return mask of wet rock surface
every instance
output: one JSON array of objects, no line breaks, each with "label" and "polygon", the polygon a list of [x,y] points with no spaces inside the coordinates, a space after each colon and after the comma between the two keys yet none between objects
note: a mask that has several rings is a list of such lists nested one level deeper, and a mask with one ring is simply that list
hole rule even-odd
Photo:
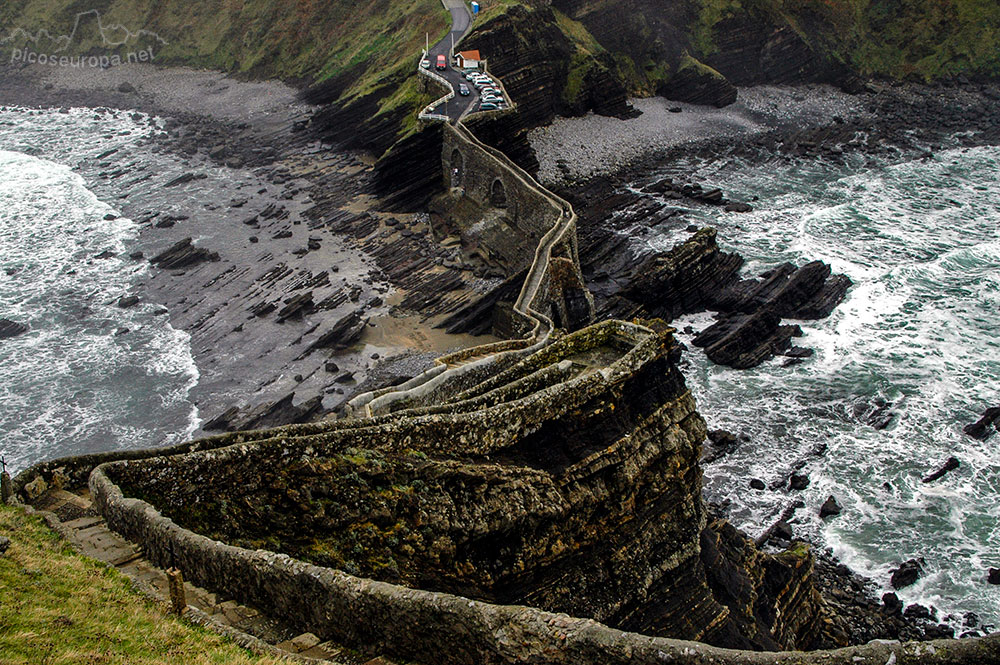
[{"label": "wet rock surface", "polygon": [[783,323],[785,318],[812,319],[827,317],[844,298],[852,282],[844,275],[833,275],[829,266],[816,260],[799,267],[785,263],[753,279],[741,279],[740,272],[744,262],[738,254],[719,250],[715,229],[701,229],[686,239],[679,238],[672,250],[658,252],[630,240],[654,230],[658,233],[682,230],[685,216],[661,198],[662,194],[676,192],[679,198],[704,198],[705,188],[680,186],[661,180],[646,186],[653,196],[617,189],[609,181],[598,180],[572,190],[580,216],[580,252],[584,273],[595,298],[598,317],[648,315],[670,321],[681,315],[708,310],[717,312],[716,322],[695,336],[693,343],[702,348],[713,362],[742,369],[756,366],[781,353],[796,358],[809,358],[810,350],[792,347],[792,339],[802,334],[798,326]]},{"label": "wet rock surface", "polygon": [[6,319],[0,319],[0,340],[6,339],[20,335],[28,331],[29,327],[27,325]]},{"label": "wet rock surface", "polygon": [[969,424],[964,428],[964,432],[976,439],[983,440],[987,439],[1000,429],[1000,407],[991,407],[985,411],[982,417],[975,423]]}]

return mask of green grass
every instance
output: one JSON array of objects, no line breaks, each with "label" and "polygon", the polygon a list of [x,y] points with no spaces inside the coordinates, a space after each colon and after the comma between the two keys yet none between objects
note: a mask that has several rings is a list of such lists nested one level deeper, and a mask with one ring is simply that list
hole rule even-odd
[{"label": "green grass", "polygon": [[83,664],[148,665],[277,665],[290,662],[284,659],[259,656],[244,650],[213,633],[167,614],[164,608],[150,602],[135,592],[122,574],[99,563],[76,554],[39,519],[14,508],[0,505],[0,532],[13,541],[6,554],[0,556],[0,661],[5,665],[78,665]]}]

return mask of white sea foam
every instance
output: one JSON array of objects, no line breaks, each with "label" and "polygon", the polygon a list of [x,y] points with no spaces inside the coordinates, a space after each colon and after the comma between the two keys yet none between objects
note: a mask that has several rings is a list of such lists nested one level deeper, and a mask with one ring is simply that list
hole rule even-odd
[{"label": "white sea foam", "polygon": [[[699,350],[688,351],[686,376],[710,425],[749,435],[752,439],[706,469],[706,493],[711,500],[731,500],[731,520],[751,533],[760,533],[788,501],[802,497],[808,506],[796,515],[795,532],[825,544],[848,565],[887,586],[892,566],[911,557],[924,557],[927,574],[916,584],[899,592],[902,600],[937,606],[941,617],[971,609],[993,623],[1000,619],[1000,590],[985,583],[985,567],[1000,567],[1000,471],[995,454],[996,441],[980,442],[962,434],[962,425],[975,421],[986,407],[1000,404],[1000,221],[1000,149],[984,148],[941,151],[935,158],[866,169],[858,160],[844,166],[805,162],[752,167],[702,165],[695,178],[725,187],[737,199],[761,198],[753,213],[727,216],[707,207],[697,214],[720,229],[719,242],[748,258],[747,273],[760,272],[784,261],[824,260],[855,282],[846,299],[828,320],[799,322],[805,334],[796,343],[816,349],[816,355],[801,365],[784,369],[778,361],[744,372],[711,366]],[[800,458],[812,482],[805,491],[751,491],[746,487],[753,476],[770,483],[785,477]],[[894,418],[887,428],[879,431],[864,420],[880,399],[893,403]],[[819,505],[832,493],[844,507],[842,515],[824,522],[817,515]],[[920,481],[953,454],[962,466],[932,484]],[[699,330],[711,322],[703,316],[677,322]],[[819,442],[828,447],[821,458],[810,454]]]},{"label": "white sea foam", "polygon": [[[124,257],[137,226],[100,201],[68,166],[118,146],[128,146],[149,132],[147,119],[119,113],[97,114],[87,110],[64,114],[48,112],[0,114],[0,315],[30,325],[28,333],[0,342],[0,428],[3,451],[15,472],[40,459],[99,450],[156,446],[192,433],[197,424],[197,411],[186,396],[198,379],[187,334],[170,327],[166,317],[154,315],[153,305],[141,304],[128,310],[117,307],[117,299],[132,292],[147,268]],[[50,156],[63,164],[27,154]]]}]

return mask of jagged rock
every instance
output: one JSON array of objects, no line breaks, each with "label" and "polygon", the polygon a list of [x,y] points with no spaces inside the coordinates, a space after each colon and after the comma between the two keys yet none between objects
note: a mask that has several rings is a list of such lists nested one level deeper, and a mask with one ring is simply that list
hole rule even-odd
[{"label": "jagged rock", "polygon": [[306,354],[322,348],[337,350],[347,348],[359,339],[364,330],[366,322],[357,311],[353,311],[340,319],[328,330],[324,333],[307,349]]},{"label": "jagged rock", "polygon": [[648,307],[651,313],[670,321],[684,313],[710,308],[718,293],[734,282],[744,260],[736,254],[720,252],[716,243],[717,232],[713,229],[696,229],[696,234],[685,242],[676,246],[664,255],[654,255],[635,267],[624,296]]},{"label": "jagged rock", "polygon": [[967,425],[963,428],[965,433],[979,440],[985,440],[991,436],[995,431],[1000,430],[1000,407],[991,407],[985,411],[981,419],[975,423]]},{"label": "jagged rock", "polygon": [[192,238],[188,237],[178,242],[174,245],[151,259],[151,263],[162,269],[176,269],[190,266],[205,262],[212,262],[220,260],[219,254],[203,248],[195,247],[192,242]]},{"label": "jagged rock", "polygon": [[794,473],[790,476],[789,483],[789,488],[792,490],[803,490],[807,488],[810,481],[808,475]]},{"label": "jagged rock", "polygon": [[682,59],[678,69],[668,80],[657,88],[657,93],[671,100],[718,107],[728,106],[736,101],[738,94],[736,87],[717,71],[686,54]]},{"label": "jagged rock", "polygon": [[322,408],[322,396],[316,396],[296,406],[292,404],[296,393],[291,393],[277,401],[244,408],[232,407],[204,424],[202,428],[206,431],[240,431],[307,422],[315,417]]},{"label": "jagged rock", "polygon": [[763,280],[742,280],[718,296],[714,306],[721,311],[755,312],[766,305],[782,317],[800,319],[824,319],[843,299],[852,282],[844,275],[832,275],[831,267],[820,261],[813,261],[799,268],[789,263],[782,264],[773,270],[762,275]]},{"label": "jagged rock", "polygon": [[819,516],[822,518],[839,515],[842,511],[842,508],[836,500],[834,496],[830,495],[822,505],[819,512]]},{"label": "jagged rock", "polygon": [[44,479],[40,475],[24,485],[23,492],[29,501],[34,501],[43,495],[48,489],[48,485]]},{"label": "jagged rock", "polygon": [[334,382],[339,383],[348,383],[354,381],[354,372],[345,370],[339,373],[338,375],[334,377]]},{"label": "jagged rock", "polygon": [[954,457],[949,457],[942,467],[922,479],[922,483],[927,483],[932,482],[940,478],[950,471],[959,468],[960,464],[959,460]]},{"label": "jagged rock", "polygon": [[0,339],[6,339],[28,332],[29,326],[6,319],[0,319]]},{"label": "jagged rock", "polygon": [[883,606],[882,611],[890,615],[902,615],[903,603],[894,592],[888,592],[882,595]]},{"label": "jagged rock", "polygon": [[955,632],[953,628],[946,624],[930,624],[925,627],[925,637],[930,640],[941,639],[951,639],[955,637]]},{"label": "jagged rock", "polygon": [[892,571],[890,582],[894,589],[901,589],[913,584],[920,578],[923,573],[923,559],[912,559],[903,563],[896,569]]},{"label": "jagged rock", "polygon": [[308,292],[294,296],[288,300],[283,308],[278,312],[277,321],[282,322],[293,317],[299,317],[313,308],[314,304],[312,290]]},{"label": "jagged rock", "polygon": [[786,541],[791,541],[793,537],[793,532],[791,527],[788,522],[781,520],[776,523],[772,532],[773,536]]},{"label": "jagged rock", "polygon": [[208,178],[207,174],[201,173],[197,174],[189,172],[176,177],[168,182],[163,186],[166,188],[173,187],[190,182]]},{"label": "jagged rock", "polygon": [[927,620],[932,617],[931,611],[926,607],[920,604],[912,604],[907,606],[903,612],[903,616],[910,619]]},{"label": "jagged rock", "polygon": [[754,314],[740,314],[734,313],[718,315],[717,322],[703,331],[691,341],[694,345],[705,349],[706,355],[715,363],[741,369],[754,367],[791,346],[791,337],[803,335],[801,329],[798,325],[781,325],[781,316],[770,310],[763,310]]}]

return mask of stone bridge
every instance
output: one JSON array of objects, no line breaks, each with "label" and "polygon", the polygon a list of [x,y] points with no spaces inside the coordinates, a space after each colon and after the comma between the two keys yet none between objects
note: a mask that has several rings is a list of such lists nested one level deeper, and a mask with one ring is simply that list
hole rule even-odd
[{"label": "stone bridge", "polygon": [[[432,221],[440,235],[458,234],[466,248],[510,277],[527,272],[522,295],[531,295],[530,300],[521,299],[523,304],[550,318],[556,327],[573,330],[591,322],[593,314],[592,298],[586,289],[579,266],[575,215],[570,204],[547,190],[501,152],[479,141],[465,125],[459,122],[444,125],[441,164],[448,190],[432,205]],[[505,325],[500,317],[496,331],[505,337],[526,333],[525,327]]]}]

